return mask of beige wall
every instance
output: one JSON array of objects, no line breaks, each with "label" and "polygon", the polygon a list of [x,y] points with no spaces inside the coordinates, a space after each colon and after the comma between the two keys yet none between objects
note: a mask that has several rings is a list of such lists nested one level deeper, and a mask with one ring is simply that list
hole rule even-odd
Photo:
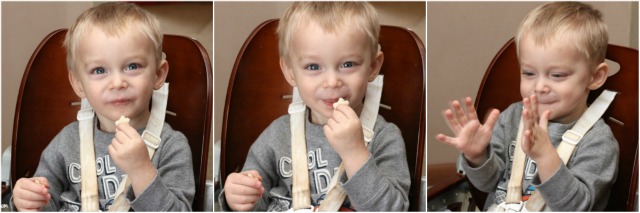
[{"label": "beige wall", "polygon": [[[43,38],[55,29],[70,27],[80,13],[93,6],[94,2],[75,2],[71,3],[57,2],[38,3],[14,2],[3,2],[2,7],[2,101],[2,149],[4,150],[11,142],[15,105],[21,80],[27,63],[32,53]],[[213,26],[212,3],[162,3],[158,4],[144,4],[143,7],[158,17],[161,23],[164,33],[190,36],[201,42],[211,56],[213,48]],[[209,169],[207,179],[213,179],[212,169]],[[212,167],[212,152],[211,150],[208,164]]]},{"label": "beige wall", "polygon": [[[221,136],[222,118],[227,90],[229,80],[237,54],[246,39],[257,25],[269,19],[279,18],[290,4],[289,2],[217,2],[214,4],[215,16],[215,57],[214,76],[215,80],[214,89],[215,94],[214,115],[215,140],[219,141]],[[425,2],[395,3],[374,2],[372,3],[379,13],[381,24],[403,26],[413,30],[424,42],[426,37],[425,26]]]},{"label": "beige wall", "polygon": [[[458,151],[435,140],[435,135],[439,133],[452,134],[445,123],[441,112],[448,107],[448,101],[469,96],[474,99],[485,71],[494,56],[507,40],[513,37],[522,18],[532,9],[543,3],[537,2],[520,2],[516,3],[504,2],[479,3],[471,2],[429,2],[427,6],[428,32],[427,103],[427,148],[428,164],[433,164],[455,162]],[[638,48],[638,11],[637,3],[623,2],[610,2],[602,3],[592,2],[591,4],[602,12],[605,20],[609,27],[610,43]]]}]

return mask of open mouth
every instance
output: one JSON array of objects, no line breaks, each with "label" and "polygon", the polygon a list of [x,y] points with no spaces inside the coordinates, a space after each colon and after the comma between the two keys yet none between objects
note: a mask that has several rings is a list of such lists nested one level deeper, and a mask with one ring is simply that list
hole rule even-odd
[{"label": "open mouth", "polygon": [[325,103],[328,106],[333,107],[335,102],[336,103],[341,99],[339,98],[331,98],[329,99],[324,99],[322,100],[324,104]]}]

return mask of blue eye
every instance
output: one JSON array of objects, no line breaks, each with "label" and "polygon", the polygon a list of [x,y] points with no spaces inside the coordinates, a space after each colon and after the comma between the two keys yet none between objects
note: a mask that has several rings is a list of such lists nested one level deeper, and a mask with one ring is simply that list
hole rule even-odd
[{"label": "blue eye", "polygon": [[139,68],[139,64],[135,63],[133,63],[128,65],[127,64],[126,70],[134,70]]},{"label": "blue eye", "polygon": [[311,64],[307,66],[306,65],[305,69],[312,70],[317,70],[321,69],[319,67],[319,65],[315,64]]},{"label": "blue eye", "polygon": [[97,67],[99,68],[95,68],[92,70],[92,74],[102,74],[106,73],[105,69],[102,67]]},{"label": "blue eye", "polygon": [[354,63],[352,62],[346,62],[342,64],[341,67],[342,68],[349,68],[354,66]]}]

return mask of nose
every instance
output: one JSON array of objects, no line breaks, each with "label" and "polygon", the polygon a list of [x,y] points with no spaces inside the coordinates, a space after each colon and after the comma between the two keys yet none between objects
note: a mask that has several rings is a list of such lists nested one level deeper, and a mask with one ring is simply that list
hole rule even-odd
[{"label": "nose", "polygon": [[333,88],[338,88],[342,86],[343,84],[342,80],[341,80],[339,75],[338,75],[337,71],[328,71],[330,72],[325,72],[327,73],[324,85],[324,87]]},{"label": "nose", "polygon": [[125,76],[124,76],[119,72],[115,72],[112,74],[111,89],[121,89],[126,88],[128,87],[128,83],[126,80]]},{"label": "nose", "polygon": [[547,83],[544,78],[538,78],[535,83],[534,86],[534,92],[537,93],[545,93],[549,92],[549,88],[547,84]]}]

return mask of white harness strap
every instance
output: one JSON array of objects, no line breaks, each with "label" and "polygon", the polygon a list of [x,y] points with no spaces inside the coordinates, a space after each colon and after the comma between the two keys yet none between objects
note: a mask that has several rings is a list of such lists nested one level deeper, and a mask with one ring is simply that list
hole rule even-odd
[{"label": "white harness strap", "polygon": [[308,172],[307,157],[305,133],[305,111],[306,107],[299,94],[297,87],[294,87],[293,92],[293,100],[289,107],[288,112],[290,115],[291,141],[292,165],[292,169],[293,175],[292,179],[293,183],[292,190],[292,207],[294,211],[302,209],[308,209],[312,207],[310,201],[310,189]]},{"label": "white harness strap", "polygon": [[[78,114],[78,119],[80,122],[81,155],[82,189],[82,211],[98,211],[97,181],[95,157],[93,139],[93,110],[89,111],[85,110],[85,102],[88,107],[91,107],[86,99],[82,99],[82,107]],[[164,122],[168,97],[168,91],[169,83],[165,83],[159,90],[153,90],[152,107],[146,128],[141,136],[147,146],[149,157],[152,158],[156,149],[158,148],[161,142],[160,136]],[[127,211],[131,208],[125,198],[126,190],[131,184],[126,173],[118,186],[113,204],[109,207],[109,211]],[[90,198],[85,201],[85,192],[95,196],[95,199]],[[85,176],[85,172],[90,173]],[[82,147],[85,143],[86,148]],[[88,118],[90,113],[91,118]]]},{"label": "white harness strap", "polygon": [[372,82],[368,83],[363,109],[360,115],[360,118],[363,129],[365,143],[368,144],[373,139],[374,135],[373,129],[375,125],[379,110],[384,76],[379,74]]},{"label": "white harness strap", "polygon": [[[526,155],[521,148],[516,148],[514,152],[512,167],[512,170],[510,175],[510,179],[508,183],[508,187],[505,202],[508,204],[516,203],[520,203],[522,199],[522,184]],[[519,123],[518,133],[517,134],[515,147],[522,147],[523,122],[522,118]]]},{"label": "white harness strap", "polygon": [[[557,151],[564,164],[566,165],[570,158],[575,148],[582,138],[602,116],[615,97],[617,93],[609,90],[604,90],[600,96],[596,99],[580,118],[572,128],[564,133],[562,137],[562,142],[557,146]],[[519,188],[511,187],[513,179],[510,179],[507,194],[507,200],[504,202],[498,205],[496,211],[520,211],[524,212],[533,211],[541,211],[544,207],[545,204],[543,199],[537,190],[534,191],[527,202],[523,203],[519,200],[515,201],[509,200],[511,194],[517,194],[521,197],[522,187],[521,189],[522,175],[524,171],[524,162],[516,162],[516,154],[519,152],[523,152],[520,144],[522,128],[522,118],[521,121],[518,132],[518,137],[514,155],[514,160],[512,166],[512,171],[511,178],[514,178],[514,173],[520,173]]]},{"label": "white harness strap", "polygon": [[[292,198],[293,202],[293,210],[297,210],[301,208],[307,208],[311,206],[310,201],[310,194],[303,195],[302,193],[296,193],[296,185],[301,185],[309,192],[309,182],[306,153],[306,143],[300,143],[294,136],[294,128],[304,141],[304,111],[306,108],[303,104],[296,87],[294,87],[293,101],[289,108],[289,114],[291,114],[292,144],[293,188]],[[383,83],[383,76],[379,74],[373,82],[368,83],[363,109],[360,115],[360,118],[363,130],[364,141],[367,146],[374,136],[373,130],[375,125],[379,109]],[[342,162],[337,171],[334,175],[329,185],[329,190],[319,208],[318,211],[330,211],[334,212],[338,211],[344,200],[348,195],[338,182],[341,176],[344,172],[344,168]],[[300,162],[304,162],[304,170],[295,167],[297,152],[305,158],[300,157]],[[292,110],[292,106],[298,110],[293,113],[301,114],[301,118],[294,123]],[[297,200],[306,200],[307,203],[296,206]],[[296,176],[303,176],[304,181],[296,181]],[[294,148],[294,144],[301,144],[305,148]]]},{"label": "white harness strap", "polygon": [[83,180],[81,182],[81,203],[82,205],[81,210],[84,212],[95,212],[99,211],[99,205],[97,175],[96,171],[95,154],[93,136],[93,127],[94,113],[93,109],[86,98],[83,98],[81,102],[81,108],[77,115],[77,119],[79,123],[80,150],[81,154],[80,158],[81,164],[81,176]]}]

